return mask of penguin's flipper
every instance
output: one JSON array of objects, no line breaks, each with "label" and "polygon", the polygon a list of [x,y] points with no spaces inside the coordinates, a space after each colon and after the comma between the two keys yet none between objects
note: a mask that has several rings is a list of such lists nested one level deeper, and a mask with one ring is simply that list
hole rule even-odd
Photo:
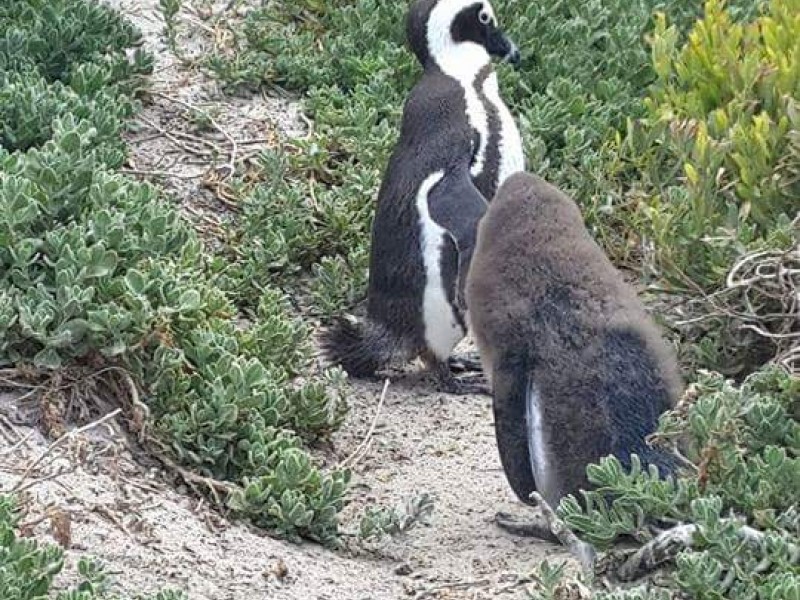
[{"label": "penguin's flipper", "polygon": [[428,195],[428,208],[430,216],[437,224],[448,232],[455,242],[459,257],[458,272],[458,296],[460,306],[464,308],[464,286],[468,269],[475,246],[478,223],[485,213],[488,205],[486,200],[471,180],[467,168],[462,172],[448,173],[432,188]]},{"label": "penguin's flipper", "polygon": [[496,439],[502,466],[509,484],[519,499],[526,504],[534,505],[529,494],[537,490],[529,444],[529,431],[526,418],[529,388],[527,370],[520,360],[508,356],[509,360],[499,361],[494,365],[492,378],[493,386],[493,408]]}]

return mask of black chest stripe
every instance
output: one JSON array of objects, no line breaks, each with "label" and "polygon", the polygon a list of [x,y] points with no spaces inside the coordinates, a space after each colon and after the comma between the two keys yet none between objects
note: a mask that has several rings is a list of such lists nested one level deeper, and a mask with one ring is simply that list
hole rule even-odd
[{"label": "black chest stripe", "polygon": [[[491,200],[497,188],[500,164],[500,141],[502,124],[497,107],[489,100],[484,91],[484,87],[488,78],[493,72],[493,67],[489,64],[482,68],[478,73],[473,83],[475,90],[487,116],[487,123],[488,137],[485,148],[483,169],[475,178],[475,184],[487,200]],[[473,156],[473,163],[478,150],[478,145]]]}]

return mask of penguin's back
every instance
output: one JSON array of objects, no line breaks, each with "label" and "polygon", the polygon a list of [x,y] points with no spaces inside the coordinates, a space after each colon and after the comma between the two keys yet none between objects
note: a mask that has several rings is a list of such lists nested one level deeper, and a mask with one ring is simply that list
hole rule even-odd
[{"label": "penguin's back", "polygon": [[[492,345],[502,345],[502,339],[522,343],[532,359],[551,368],[552,377],[575,378],[575,357],[585,357],[589,368],[593,362],[589,358],[601,359],[599,335],[611,336],[604,342],[612,349],[619,347],[624,339],[632,340],[635,335],[643,350],[657,364],[673,395],[680,384],[674,356],[634,290],[624,279],[586,229],[579,209],[573,200],[540,178],[526,173],[519,173],[511,176],[498,192],[479,225],[476,248],[469,277],[468,291],[471,320],[485,320],[491,333],[498,336]],[[638,370],[639,363],[633,362],[630,370]],[[516,331],[525,335],[511,335]]]},{"label": "penguin's back", "polygon": [[[444,177],[456,177],[469,163],[473,141],[464,114],[464,96],[457,82],[434,69],[427,70],[411,92],[404,106],[400,136],[388,163],[379,193],[373,226],[369,278],[368,314],[385,325],[392,332],[422,342],[424,326],[421,320],[423,298],[426,284],[426,276],[422,253],[420,214],[417,208],[418,195],[423,184],[433,173],[442,172]],[[455,262],[455,246],[445,242],[442,249],[444,262]]]},{"label": "penguin's back", "polygon": [[524,380],[526,402],[538,413],[538,446],[529,448],[530,458],[536,464],[536,452],[548,466],[552,498],[586,485],[585,466],[605,455],[616,454],[625,464],[631,452],[649,455],[643,439],[656,428],[659,415],[675,403],[681,387],[676,358],[635,293],[586,230],[579,209],[571,199],[538,177],[522,173],[511,176],[498,192],[479,227],[477,244],[467,285],[467,300],[473,332],[482,355],[491,357],[486,369],[503,369],[513,356],[515,378]]}]

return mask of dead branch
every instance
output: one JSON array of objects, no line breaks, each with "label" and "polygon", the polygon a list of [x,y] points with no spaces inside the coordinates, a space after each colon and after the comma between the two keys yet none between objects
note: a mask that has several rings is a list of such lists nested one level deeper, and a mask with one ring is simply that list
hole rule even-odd
[{"label": "dead branch", "polygon": [[[162,127],[141,115],[138,119],[148,127],[156,131],[162,136],[182,151],[198,156],[207,157],[215,152],[221,155],[221,150],[212,142],[208,140],[187,134],[181,133],[179,137],[178,132],[168,132]],[[210,146],[211,150],[205,150],[194,145],[198,144]],[[182,141],[181,137],[186,138]]]},{"label": "dead branch", "polygon": [[[663,564],[673,560],[681,551],[690,549],[694,546],[696,533],[701,530],[701,526],[697,524],[682,524],[663,532],[629,556],[622,565],[617,568],[614,575],[619,581],[634,581],[657,569]],[[742,526],[735,531],[742,542],[752,547],[764,547],[766,534],[749,526]],[[800,545],[788,543],[791,561],[796,563],[800,557]],[[733,519],[722,519],[720,523],[733,522]],[[765,570],[767,566],[759,565]]]},{"label": "dead branch", "polygon": [[11,488],[10,492],[13,493],[19,490],[35,468],[49,455],[66,441],[74,438],[92,429],[100,426],[108,422],[121,413],[121,409],[117,409],[86,425],[68,432],[64,434],[55,441],[49,445],[47,449],[38,456],[26,469],[15,485]]},{"label": "dead branch", "polygon": [[417,600],[422,600],[426,598],[430,598],[442,591],[449,590],[462,590],[477,587],[482,587],[490,584],[491,582],[487,579],[448,583],[432,587],[424,590],[420,595],[416,596]]},{"label": "dead branch", "polygon": [[26,490],[46,482],[51,481],[61,476],[75,472],[75,466],[70,467],[64,467],[60,468],[53,473],[37,479],[28,481],[15,490],[16,493],[20,493]]},{"label": "dead branch", "polygon": [[354,451],[336,466],[337,470],[347,467],[353,468],[366,454],[376,427],[378,419],[385,401],[388,389],[391,381],[387,378],[384,385],[374,417],[364,439]]},{"label": "dead branch", "polygon": [[159,97],[182,106],[190,111],[198,113],[208,120],[208,122],[224,136],[228,142],[229,146],[229,157],[227,163],[221,166],[227,170],[222,176],[223,180],[232,177],[235,172],[235,164],[237,159],[238,147],[237,142],[229,132],[225,129],[206,111],[190,103],[162,92],[154,91],[153,94]]},{"label": "dead branch", "polygon": [[151,445],[153,453],[158,460],[181,477],[188,485],[194,489],[199,485],[210,491],[216,504],[220,507],[224,505],[218,493],[228,495],[240,489],[234,484],[230,483],[197,474],[182,467],[168,456],[164,450],[159,451],[155,448],[164,448],[163,443],[148,435],[147,440]]},{"label": "dead branch", "polygon": [[122,168],[120,172],[127,175],[132,175],[146,177],[158,177],[178,179],[188,180],[201,178],[203,174],[195,174],[195,175],[175,173],[166,171],[152,170],[130,169]]},{"label": "dead branch", "polygon": [[149,408],[140,398],[137,386],[129,372],[124,369],[117,367],[112,367],[108,369],[119,374],[126,386],[128,394],[128,399],[131,405],[131,418],[136,429],[136,431],[140,443],[145,440],[147,423],[151,413]]},{"label": "dead branch", "polygon": [[570,553],[578,560],[585,572],[589,573],[593,573],[597,558],[597,554],[595,549],[592,545],[582,541],[571,531],[564,521],[557,516],[555,512],[539,493],[535,491],[531,493],[530,497],[539,507],[546,522],[550,530],[553,534]]},{"label": "dead branch", "polygon": [[3,456],[12,454],[22,446],[26,444],[34,434],[34,430],[30,430],[27,434],[19,439],[14,445],[9,448],[5,449],[1,452],[0,451],[0,456]]},{"label": "dead branch", "polygon": [[723,288],[712,294],[707,294],[699,288],[697,296],[685,303],[680,319],[673,322],[676,327],[684,327],[715,319],[721,319],[729,323],[725,326],[735,338],[734,347],[747,347],[758,341],[768,346],[772,356],[772,362],[782,365],[793,374],[800,372],[796,351],[800,337],[800,244],[786,250],[769,250],[753,252],[740,257],[728,271]]}]

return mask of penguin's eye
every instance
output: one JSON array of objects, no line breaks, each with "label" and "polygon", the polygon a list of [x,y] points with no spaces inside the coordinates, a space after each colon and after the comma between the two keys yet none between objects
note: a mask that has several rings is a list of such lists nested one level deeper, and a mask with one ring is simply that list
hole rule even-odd
[{"label": "penguin's eye", "polygon": [[491,14],[487,10],[483,9],[478,12],[478,19],[481,24],[486,25],[490,24],[491,18]]}]

